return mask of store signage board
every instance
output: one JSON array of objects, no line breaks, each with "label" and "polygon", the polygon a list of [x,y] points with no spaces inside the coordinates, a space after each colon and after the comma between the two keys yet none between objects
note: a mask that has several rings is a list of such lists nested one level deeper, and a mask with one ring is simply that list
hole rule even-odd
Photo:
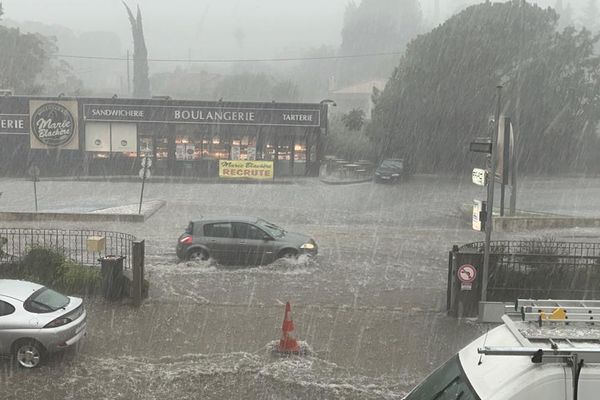
[{"label": "store signage board", "polygon": [[475,168],[472,173],[472,182],[477,185],[480,186],[485,186],[487,183],[487,171],[483,169]]},{"label": "store signage board", "polygon": [[32,149],[51,149],[49,148],[62,149],[79,150],[78,111],[78,105],[76,101],[68,100],[45,101],[43,100],[30,100],[29,104],[30,110],[30,123],[31,127],[30,138],[30,145]]},{"label": "store signage board", "polygon": [[314,127],[319,127],[321,122],[320,110],[314,109],[254,108],[202,106],[133,105],[127,104],[84,104],[83,109],[85,121],[127,122],[170,123],[177,123],[227,125],[289,126]]},{"label": "store signage board", "polygon": [[0,114],[0,134],[29,134],[29,114]]},{"label": "store signage board", "polygon": [[273,180],[274,176],[273,161],[257,161],[235,160],[219,160],[219,177],[223,179],[240,180]]},{"label": "store signage board", "polygon": [[478,231],[483,231],[484,223],[482,216],[484,214],[486,202],[479,200],[474,200],[473,206],[472,219],[472,229]]},{"label": "store signage board", "polygon": [[471,152],[476,152],[492,154],[492,146],[491,139],[487,138],[476,138],[472,143],[471,141],[470,146],[469,148]]}]

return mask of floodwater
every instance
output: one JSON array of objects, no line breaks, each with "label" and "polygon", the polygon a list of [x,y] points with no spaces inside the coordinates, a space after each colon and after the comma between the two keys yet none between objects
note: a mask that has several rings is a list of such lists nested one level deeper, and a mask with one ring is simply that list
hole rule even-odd
[{"label": "floodwater", "polygon": [[[287,185],[251,185],[151,182],[145,186],[147,199],[165,200],[167,204],[145,223],[39,223],[4,223],[0,226],[32,226],[62,228],[105,229],[131,233],[147,241],[147,278],[151,285],[150,296],[138,310],[123,303],[107,303],[100,299],[85,299],[89,315],[89,334],[79,352],[53,358],[49,363],[32,372],[15,369],[0,361],[0,398],[89,399],[189,399],[204,398],[291,399],[296,398],[399,399],[424,376],[487,328],[472,321],[461,321],[445,316],[448,251],[453,245],[484,239],[481,233],[473,232],[459,212],[459,207],[485,195],[483,189],[456,178],[420,176],[396,186],[367,183],[332,187],[310,179]],[[319,245],[319,257],[252,268],[223,267],[210,262],[188,263],[178,261],[173,248],[189,219],[218,215],[255,215],[292,230],[312,234]],[[594,216],[594,201],[600,193],[600,179],[565,178],[553,180],[540,179],[524,181],[518,207],[529,210]],[[139,195],[139,183],[42,181],[38,185],[41,209],[58,209],[70,205],[74,209],[105,208],[134,203]],[[312,349],[309,355],[301,357],[276,357],[271,354],[272,343],[280,337],[285,301],[291,301],[296,336]],[[0,180],[0,211],[32,209],[31,182]],[[582,236],[591,240],[600,237],[599,231],[576,229],[532,234],[550,234],[562,240]],[[510,238],[516,235],[498,234],[494,238]]]}]

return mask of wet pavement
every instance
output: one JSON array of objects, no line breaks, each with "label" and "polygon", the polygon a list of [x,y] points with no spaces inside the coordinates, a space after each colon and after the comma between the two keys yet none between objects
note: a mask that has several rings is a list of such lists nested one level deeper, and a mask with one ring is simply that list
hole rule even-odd
[{"label": "wet pavement", "polygon": [[[52,399],[254,398],[277,399],[300,398],[399,398],[435,367],[487,328],[471,321],[458,321],[445,315],[448,252],[451,246],[484,239],[460,217],[459,206],[484,196],[483,190],[462,179],[421,176],[400,185],[359,184],[333,187],[312,179],[289,185],[181,184],[151,182],[145,186],[147,199],[165,200],[168,204],[143,224],[105,223],[92,226],[75,223],[4,223],[0,226],[28,226],[114,230],[131,233],[147,241],[147,277],[151,285],[150,296],[139,310],[124,304],[109,304],[100,299],[86,299],[89,316],[89,334],[80,352],[56,358],[35,371],[19,371],[0,361],[0,398],[14,399],[25,396]],[[315,260],[283,261],[255,268],[224,267],[207,262],[179,263],[173,245],[190,219],[218,215],[258,215],[290,230],[313,234],[321,252]],[[523,182],[518,208],[595,217],[600,190],[600,179],[563,178],[559,180],[535,179]],[[114,207],[135,202],[140,186],[130,183],[44,181],[39,184],[40,202],[46,209],[65,208]],[[269,345],[279,338],[285,301],[291,301],[297,336],[313,349],[309,357],[278,358],[270,355]],[[27,210],[31,182],[0,179],[0,211]],[[598,240],[599,230],[575,230],[535,233],[531,235],[550,234],[561,240],[574,239]]]}]

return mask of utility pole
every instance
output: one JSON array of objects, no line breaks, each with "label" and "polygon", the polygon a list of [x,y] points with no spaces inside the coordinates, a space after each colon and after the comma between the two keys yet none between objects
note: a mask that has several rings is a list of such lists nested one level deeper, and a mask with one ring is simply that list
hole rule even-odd
[{"label": "utility pole", "polygon": [[127,50],[127,72],[127,95],[128,97],[131,95],[130,78],[130,69],[129,54],[129,50]]},{"label": "utility pole", "polygon": [[493,213],[494,185],[496,173],[497,143],[497,139],[499,131],[501,107],[501,99],[502,85],[497,85],[497,104],[495,118],[495,128],[492,133],[491,144],[492,142],[491,163],[491,169],[488,180],[487,211],[485,229],[486,238],[485,239],[482,284],[481,301],[487,301],[487,291],[489,268],[491,233],[492,235]]}]

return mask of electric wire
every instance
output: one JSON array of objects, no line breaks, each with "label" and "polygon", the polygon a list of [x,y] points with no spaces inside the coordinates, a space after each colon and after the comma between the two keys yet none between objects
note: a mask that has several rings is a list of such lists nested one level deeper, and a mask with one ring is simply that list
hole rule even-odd
[{"label": "electric wire", "polygon": [[[274,58],[258,58],[236,59],[180,59],[158,58],[149,58],[147,62],[175,62],[198,63],[240,63],[263,62],[279,62],[302,61],[328,60],[373,57],[390,56],[403,54],[403,52],[382,52],[380,53],[369,53],[348,55],[326,56],[302,57]],[[88,56],[65,54],[55,54],[51,57],[58,58],[95,60],[120,61],[128,61],[130,58],[125,57]]]}]

